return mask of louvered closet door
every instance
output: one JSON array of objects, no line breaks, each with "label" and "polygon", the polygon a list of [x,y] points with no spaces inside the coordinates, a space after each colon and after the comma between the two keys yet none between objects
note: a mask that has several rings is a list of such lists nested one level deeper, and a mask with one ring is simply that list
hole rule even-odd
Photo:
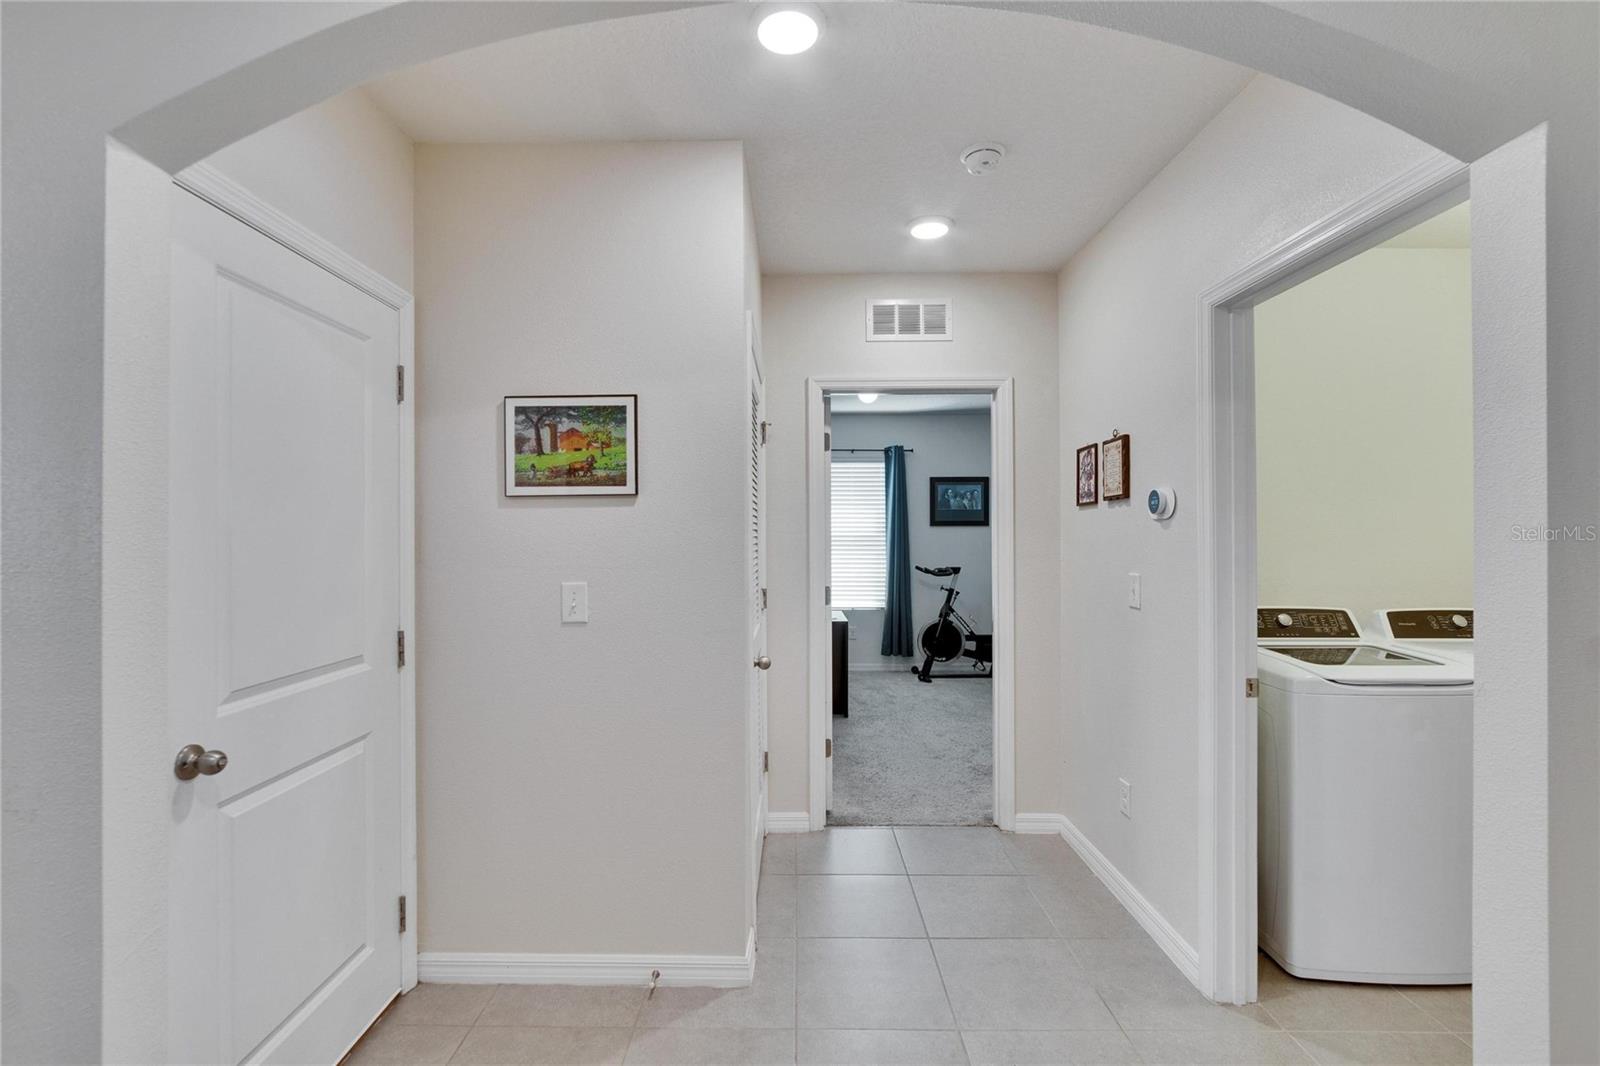
[{"label": "louvered closet door", "polygon": [[752,320],[749,325],[749,511],[748,520],[750,660],[749,722],[747,732],[750,739],[751,777],[751,797],[755,838],[753,851],[752,890],[759,873],[759,861],[766,822],[768,777],[766,768],[767,736],[767,671],[755,665],[767,655],[767,603],[765,425],[764,386]]}]

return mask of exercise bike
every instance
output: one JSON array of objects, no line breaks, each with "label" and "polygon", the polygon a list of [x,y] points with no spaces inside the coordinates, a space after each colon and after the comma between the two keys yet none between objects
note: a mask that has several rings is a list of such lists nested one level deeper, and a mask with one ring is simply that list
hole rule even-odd
[{"label": "exercise bike", "polygon": [[[955,586],[961,570],[960,566],[930,568],[917,565],[915,570],[933,577],[950,579],[950,584],[939,586],[946,596],[935,620],[924,627],[919,636],[919,644],[924,656],[922,664],[912,668],[919,681],[931,683],[934,678],[990,677],[992,673],[992,635],[977,633],[970,623],[954,609],[954,604],[959,594]],[[932,674],[934,662],[951,662],[961,657],[972,659],[972,672]]]}]

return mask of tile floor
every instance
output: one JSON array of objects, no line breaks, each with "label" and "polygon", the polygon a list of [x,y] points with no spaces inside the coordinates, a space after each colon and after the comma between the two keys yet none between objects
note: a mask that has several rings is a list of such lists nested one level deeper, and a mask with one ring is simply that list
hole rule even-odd
[{"label": "tile floor", "polygon": [[817,834],[769,836],[763,861],[755,980],[749,989],[660,988],[647,1000],[645,988],[422,985],[396,1003],[346,1059],[351,1064],[690,1063],[1470,1063],[1471,989],[1362,986],[1296,980],[1263,958],[1259,1004],[1225,1008],[1205,1001],[1061,839],[976,828],[838,828]]}]

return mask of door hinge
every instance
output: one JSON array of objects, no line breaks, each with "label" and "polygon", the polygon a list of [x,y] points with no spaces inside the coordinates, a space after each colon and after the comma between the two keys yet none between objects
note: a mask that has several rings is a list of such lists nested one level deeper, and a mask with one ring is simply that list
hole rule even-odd
[{"label": "door hinge", "polygon": [[825,432],[823,441],[824,445],[824,451],[826,452],[831,451],[831,432]]},{"label": "door hinge", "polygon": [[825,757],[831,758],[833,754],[833,742],[832,738],[825,738]]},{"label": "door hinge", "polygon": [[770,772],[770,753],[765,751],[762,753],[762,768],[763,772]]},{"label": "door hinge", "polygon": [[397,631],[397,666],[401,668],[405,667],[407,659],[406,650],[406,633],[403,629]]},{"label": "door hinge", "polygon": [[769,428],[773,425],[769,422],[764,420],[760,424],[760,443],[764,446],[768,441]]},{"label": "door hinge", "polygon": [[403,403],[405,399],[405,369],[404,365],[397,365],[396,370],[397,403]]},{"label": "door hinge", "polygon": [[404,894],[398,897],[398,931],[403,934],[407,931],[408,922],[407,919],[407,898]]},{"label": "door hinge", "polygon": [[831,606],[831,586],[825,586],[825,605]]},{"label": "door hinge", "polygon": [[760,591],[760,603],[762,611],[768,609],[768,589],[764,586]]},{"label": "door hinge", "polygon": [[1258,695],[1258,678],[1251,677],[1245,679],[1245,694],[1246,698],[1256,698]]}]

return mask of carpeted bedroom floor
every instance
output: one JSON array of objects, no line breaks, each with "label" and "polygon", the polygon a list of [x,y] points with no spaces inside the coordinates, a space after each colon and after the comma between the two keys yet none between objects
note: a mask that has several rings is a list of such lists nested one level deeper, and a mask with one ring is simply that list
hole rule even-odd
[{"label": "carpeted bedroom floor", "polygon": [[923,684],[908,672],[849,674],[849,716],[834,716],[833,801],[827,824],[849,826],[992,825],[992,681],[987,679],[936,680]]}]

